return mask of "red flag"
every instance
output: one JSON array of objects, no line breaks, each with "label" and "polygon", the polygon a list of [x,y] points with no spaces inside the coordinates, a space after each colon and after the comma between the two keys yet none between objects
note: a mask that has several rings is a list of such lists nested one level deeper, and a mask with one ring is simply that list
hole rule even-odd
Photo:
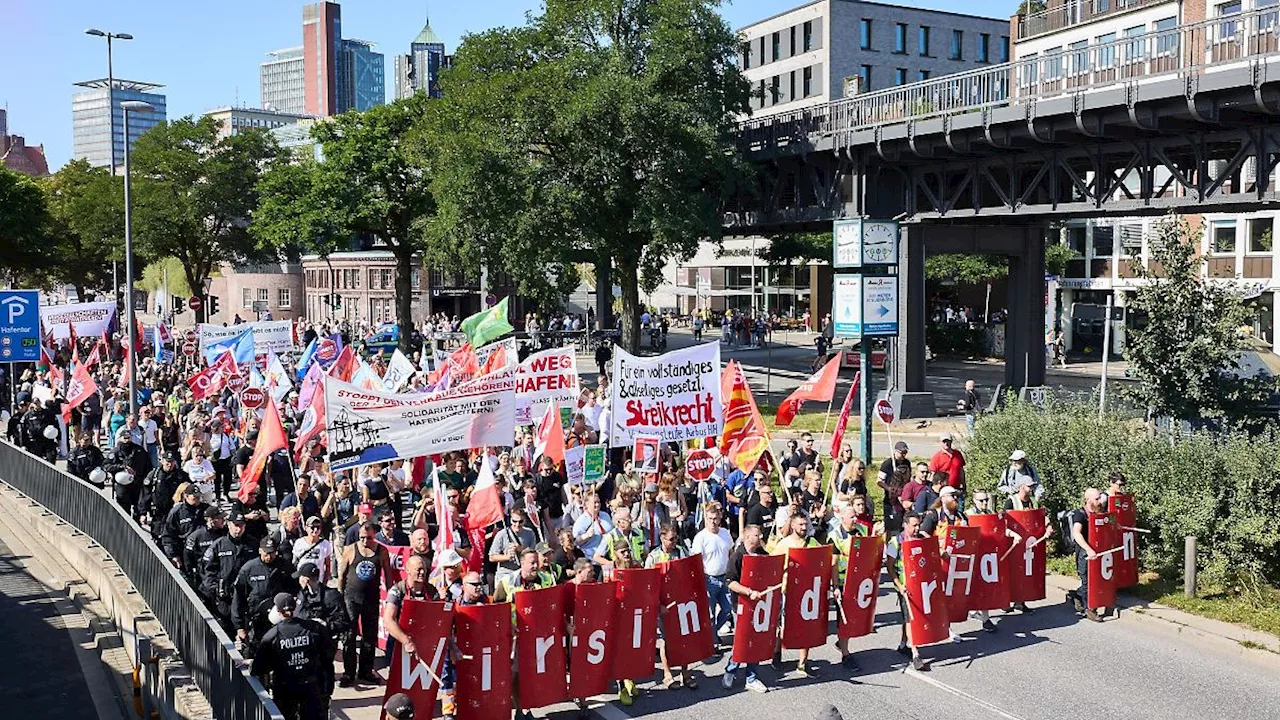
[{"label": "red flag", "polygon": [[135,325],[134,344],[134,350],[139,352],[142,350],[144,342],[144,336],[143,327],[139,317],[135,316],[134,321]]},{"label": "red flag", "polygon": [[807,649],[821,646],[825,643],[828,626],[828,599],[831,577],[832,550],[830,545],[821,545],[816,547],[792,548],[787,551],[787,560],[784,616],[782,638],[783,647],[790,649]]},{"label": "red flag", "polygon": [[323,380],[323,375],[318,385],[311,394],[308,405],[303,414],[294,448],[294,454],[295,458],[301,459],[301,454],[313,437],[320,436],[322,445],[325,441],[323,433],[326,427],[326,421]]},{"label": "red flag", "polygon": [[486,720],[511,717],[512,703],[512,668],[510,660],[512,648],[512,612],[510,603],[467,606],[455,605],[455,636],[459,657],[456,663],[457,720]]},{"label": "red flag", "polygon": [[94,346],[89,356],[85,361],[85,366],[90,369],[101,361],[100,351],[103,346],[101,342],[97,342]]},{"label": "red flag", "polygon": [[758,600],[753,600],[747,595],[736,595],[737,601],[736,613],[738,621],[734,633],[732,660],[737,663],[756,663],[768,661],[773,655],[782,606],[782,594],[776,586],[782,582],[786,562],[784,556],[747,554],[743,558],[740,584],[750,589],[763,592],[770,590]]},{"label": "red flag", "polygon": [[852,406],[853,400],[858,390],[860,379],[860,371],[855,374],[854,379],[844,402],[836,425],[833,434],[830,455],[833,459],[838,458],[843,444],[844,436]]},{"label": "red flag", "polygon": [[431,718],[440,684],[436,680],[444,671],[444,661],[453,620],[453,607],[451,603],[428,602],[407,598],[403,602],[399,624],[414,641],[416,652],[411,656],[398,642],[396,654],[392,656],[383,702],[398,693],[406,693],[412,700],[416,717]]},{"label": "red flag", "polygon": [[574,584],[575,594],[573,620],[573,637],[571,641],[569,691],[571,697],[588,697],[605,692],[610,681],[613,649],[610,642],[616,602],[616,586],[614,582]]},{"label": "red flag", "polygon": [[262,421],[254,451],[240,478],[239,500],[246,502],[250,491],[257,489],[259,479],[271,454],[279,450],[288,449],[288,439],[281,422],[279,411],[273,398],[268,393]]},{"label": "red flag", "polygon": [[810,400],[831,401],[834,394],[843,353],[838,353],[824,367],[805,381],[779,405],[775,421],[776,426],[788,426],[804,402]]},{"label": "red flag", "polygon": [[455,374],[459,374],[467,378],[474,377],[479,371],[479,367],[478,360],[470,343],[465,343],[448,357],[448,364],[454,368]]},{"label": "red flag", "polygon": [[127,343],[121,345],[121,352],[122,372],[120,376],[119,387],[128,389],[131,373],[131,368],[130,357],[132,352]]},{"label": "red flag", "polygon": [[[499,343],[487,357],[485,363],[476,374],[477,378],[505,368],[507,364],[507,360],[506,345]],[[474,353],[472,357],[474,360]]]},{"label": "red flag", "polygon": [[535,434],[535,456],[544,456],[549,457],[558,465],[563,464],[565,457],[565,439],[558,404],[554,399],[549,403]]},{"label": "red flag", "polygon": [[454,547],[455,543],[454,532],[454,523],[451,509],[448,504],[443,486],[439,477],[439,464],[435,463],[432,476],[435,513],[437,518],[438,532],[435,542],[436,552],[434,556],[433,565],[438,560],[440,552],[445,549]]},{"label": "red flag", "polygon": [[497,481],[488,457],[481,457],[481,468],[469,502],[466,523],[467,529],[483,528],[503,520],[504,514],[503,502]]},{"label": "red flag", "polygon": [[98,391],[97,385],[85,365],[73,360],[71,379],[65,394],[67,399],[63,406],[63,418],[69,424],[72,410]]},{"label": "red flag", "polygon": [[731,360],[722,373],[721,384],[721,396],[723,400],[724,427],[721,436],[721,453],[729,458],[737,468],[749,473],[754,468],[762,454],[769,448],[770,440],[761,415],[739,364]]},{"label": "red flag", "polygon": [[327,373],[343,382],[350,382],[359,365],[355,353],[350,346],[344,346],[338,357]]},{"label": "red flag", "polygon": [[518,592],[514,595],[518,673],[520,680],[518,687],[520,707],[525,710],[535,709],[560,702],[568,698],[566,671],[567,661],[564,640],[565,630],[564,585]]},{"label": "red flag", "polygon": [[69,340],[73,353],[73,362],[78,360],[78,339],[74,327],[74,323],[68,323],[69,331]]},{"label": "red flag", "polygon": [[615,608],[615,622],[612,679],[628,679],[637,680],[647,678],[653,674],[654,656],[656,646],[659,593],[662,580],[660,567],[649,568],[615,569],[614,574],[617,584],[617,602]]}]

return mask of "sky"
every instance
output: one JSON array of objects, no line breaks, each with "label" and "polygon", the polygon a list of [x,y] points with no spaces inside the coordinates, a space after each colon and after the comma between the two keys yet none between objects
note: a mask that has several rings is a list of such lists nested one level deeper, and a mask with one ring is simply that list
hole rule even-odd
[{"label": "sky", "polygon": [[[75,82],[107,77],[105,40],[83,34],[87,28],[134,35],[135,40],[113,42],[115,77],[162,84],[170,120],[230,105],[259,106],[259,65],[271,50],[301,45],[301,0],[0,0],[0,23],[5,29],[0,45],[0,106],[8,109],[10,133],[26,136],[28,144],[43,144],[52,170],[68,162],[72,149],[71,102]],[[524,24],[527,12],[540,10],[542,0],[435,0],[349,0],[341,3],[343,36],[373,42],[386,57],[387,89],[394,94],[394,54],[405,53],[427,18],[452,53],[466,33]],[[738,0],[725,3],[721,12],[734,29],[805,3],[801,0]],[[1014,0],[898,0],[898,4],[1007,17]]]}]

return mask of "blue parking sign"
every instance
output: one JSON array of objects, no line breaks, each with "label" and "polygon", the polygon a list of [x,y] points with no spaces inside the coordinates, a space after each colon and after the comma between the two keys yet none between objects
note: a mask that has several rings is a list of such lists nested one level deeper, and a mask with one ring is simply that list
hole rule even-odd
[{"label": "blue parking sign", "polygon": [[37,290],[0,290],[0,362],[22,362],[39,361],[41,356],[40,345],[40,326],[39,295]]}]

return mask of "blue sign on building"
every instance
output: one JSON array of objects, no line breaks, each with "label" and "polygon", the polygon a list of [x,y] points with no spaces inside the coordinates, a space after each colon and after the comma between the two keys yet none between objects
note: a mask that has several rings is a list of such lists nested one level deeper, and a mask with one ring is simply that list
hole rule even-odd
[{"label": "blue sign on building", "polygon": [[39,361],[41,355],[40,346],[40,319],[38,290],[0,290],[0,362],[24,362]]}]

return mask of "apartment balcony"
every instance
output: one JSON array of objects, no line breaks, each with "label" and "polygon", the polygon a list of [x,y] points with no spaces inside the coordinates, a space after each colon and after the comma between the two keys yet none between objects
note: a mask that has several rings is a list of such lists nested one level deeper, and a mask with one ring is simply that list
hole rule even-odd
[{"label": "apartment balcony", "polygon": [[1174,2],[1174,0],[1069,0],[1038,12],[1019,16],[1018,31],[1018,40],[1022,40],[1072,27],[1105,17],[1117,15],[1141,8]]}]

